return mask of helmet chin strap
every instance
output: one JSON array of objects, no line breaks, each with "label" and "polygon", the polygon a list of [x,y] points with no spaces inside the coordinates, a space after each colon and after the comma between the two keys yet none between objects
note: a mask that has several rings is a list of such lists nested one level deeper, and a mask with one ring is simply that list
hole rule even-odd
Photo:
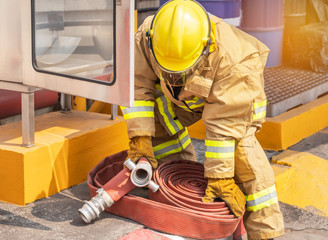
[{"label": "helmet chin strap", "polygon": [[203,53],[205,56],[208,56],[210,48],[210,46],[212,42],[213,41],[209,38],[207,41],[206,48]]}]

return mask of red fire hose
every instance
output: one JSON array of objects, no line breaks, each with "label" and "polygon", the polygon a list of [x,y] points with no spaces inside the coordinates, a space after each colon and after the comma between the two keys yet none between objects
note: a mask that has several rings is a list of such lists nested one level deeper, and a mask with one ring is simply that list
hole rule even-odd
[{"label": "red fire hose", "polygon": [[[239,239],[245,232],[242,222],[242,218],[237,218],[233,216],[224,202],[206,203],[201,202],[201,198],[204,194],[207,182],[206,178],[203,177],[204,173],[203,165],[199,163],[183,160],[176,160],[162,164],[154,172],[154,180],[160,187],[156,193],[149,191],[149,199],[127,194],[131,189],[130,179],[127,174],[120,174],[123,178],[117,182],[117,174],[121,172],[123,168],[123,162],[127,156],[126,150],[106,158],[101,162],[89,173],[87,182],[91,195],[95,197],[97,189],[103,187],[106,191],[111,189],[116,191],[117,197],[114,199],[115,203],[104,211],[136,221],[150,228],[171,234],[200,239],[214,239],[223,238],[234,235],[234,239]],[[110,181],[114,177],[115,181]],[[116,185],[119,181],[120,186]],[[116,201],[120,196],[120,200]]]}]

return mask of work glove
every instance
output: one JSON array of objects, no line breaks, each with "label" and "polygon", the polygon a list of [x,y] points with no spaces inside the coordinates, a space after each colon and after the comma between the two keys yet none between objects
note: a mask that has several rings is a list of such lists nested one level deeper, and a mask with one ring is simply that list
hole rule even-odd
[{"label": "work glove", "polygon": [[157,160],[155,159],[152,145],[151,138],[150,136],[137,136],[130,139],[127,159],[130,158],[133,162],[137,162],[141,157],[145,157],[150,163],[154,169],[157,168],[158,164]]},{"label": "work glove", "polygon": [[205,196],[202,199],[203,202],[213,202],[215,198],[219,198],[225,202],[233,214],[237,217],[238,217],[242,216],[245,210],[245,206],[246,202],[244,194],[242,192],[236,184],[232,178],[219,179],[217,178],[209,178],[208,181],[207,187],[205,192]]}]

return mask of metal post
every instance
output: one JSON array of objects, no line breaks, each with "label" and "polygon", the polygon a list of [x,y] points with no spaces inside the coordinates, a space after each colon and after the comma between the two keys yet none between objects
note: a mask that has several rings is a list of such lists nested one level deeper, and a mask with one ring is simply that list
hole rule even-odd
[{"label": "metal post", "polygon": [[32,147],[35,146],[35,139],[34,132],[35,134],[34,109],[34,92],[22,92],[21,95],[22,116],[22,146],[28,147]]},{"label": "metal post", "polygon": [[118,105],[114,104],[112,104],[111,107],[111,118],[109,119],[114,120],[117,118],[118,112]]},{"label": "metal post", "polygon": [[65,113],[69,113],[71,111],[72,107],[72,100],[71,98],[72,96],[68,94],[61,93],[61,101],[60,99],[61,105],[61,112]]}]

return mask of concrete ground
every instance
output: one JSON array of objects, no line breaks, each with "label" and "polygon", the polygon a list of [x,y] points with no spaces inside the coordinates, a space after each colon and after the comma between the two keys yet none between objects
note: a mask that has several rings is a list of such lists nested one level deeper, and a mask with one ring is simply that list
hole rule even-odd
[{"label": "concrete ground", "polygon": [[[133,221],[106,213],[102,213],[99,219],[90,224],[85,224],[80,218],[78,214],[78,210],[83,204],[83,200],[90,200],[90,195],[85,182],[73,187],[72,187],[45,199],[38,200],[24,207],[5,203],[0,203],[0,239],[18,240],[23,239],[42,239],[46,240],[53,239],[59,240],[92,239],[117,240],[121,237],[133,231],[145,227],[142,225]],[[276,239],[283,240],[324,240],[328,239],[328,217],[319,215],[308,209],[303,209],[280,202],[281,209],[284,217],[286,231],[285,235]],[[328,128],[305,139],[288,149],[303,152],[307,152],[322,158],[328,161]],[[204,141],[193,139],[198,157],[201,161],[204,148]],[[267,151],[267,155],[269,159],[281,152]],[[168,236],[169,238],[179,240],[186,239],[178,236]]]}]

